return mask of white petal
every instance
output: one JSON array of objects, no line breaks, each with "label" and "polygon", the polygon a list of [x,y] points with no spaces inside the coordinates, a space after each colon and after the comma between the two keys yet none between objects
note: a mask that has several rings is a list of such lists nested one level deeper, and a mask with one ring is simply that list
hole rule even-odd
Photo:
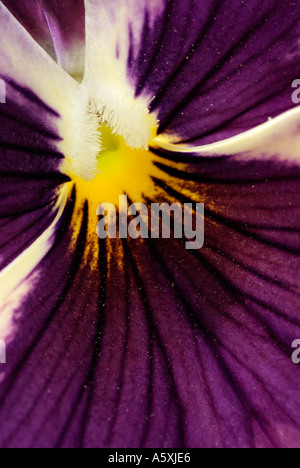
[{"label": "white petal", "polygon": [[125,2],[121,0],[86,0],[86,22],[87,42],[85,75],[83,82],[87,87],[96,104],[103,121],[106,121],[114,132],[124,137],[131,148],[141,148],[148,149],[148,143],[153,135],[153,131],[157,126],[157,116],[149,114],[148,108],[153,96],[135,96],[135,89],[133,80],[128,69],[128,60],[131,53],[136,58],[140,49],[142,37],[142,32],[146,11],[149,12],[151,22],[161,13],[162,2],[158,0],[151,2],[151,7],[146,0],[129,0]]},{"label": "white petal", "polygon": [[97,165],[96,157],[100,149],[97,130],[98,126],[98,121],[93,111],[87,90],[81,86],[52,60],[48,54],[38,45],[28,33],[4,6],[0,3],[0,20],[1,30],[0,53],[0,74],[3,79],[9,81],[11,80],[21,86],[35,93],[42,102],[61,116],[55,120],[58,135],[63,139],[57,144],[57,148],[65,157],[62,164],[61,170],[69,175],[74,172],[82,178],[89,179],[94,175]]}]

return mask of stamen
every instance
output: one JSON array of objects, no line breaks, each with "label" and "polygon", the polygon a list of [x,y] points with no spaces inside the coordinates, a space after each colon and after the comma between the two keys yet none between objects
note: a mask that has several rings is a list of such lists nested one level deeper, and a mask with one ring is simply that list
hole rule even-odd
[{"label": "stamen", "polygon": [[[99,172],[98,160],[102,150],[102,130],[103,126],[109,127],[112,134],[122,137],[128,148],[135,150],[148,150],[150,141],[156,136],[157,120],[155,115],[149,112],[149,101],[143,97],[135,98],[134,92],[120,93],[114,91],[113,87],[101,88],[101,94],[97,88],[87,90],[86,86],[81,86],[81,90],[78,100],[78,108],[69,111],[69,120],[65,117],[61,123],[61,134],[65,136],[58,146],[61,152],[65,157],[61,170],[72,178],[77,177],[89,182],[96,177]],[[87,97],[89,92],[92,98]]]}]

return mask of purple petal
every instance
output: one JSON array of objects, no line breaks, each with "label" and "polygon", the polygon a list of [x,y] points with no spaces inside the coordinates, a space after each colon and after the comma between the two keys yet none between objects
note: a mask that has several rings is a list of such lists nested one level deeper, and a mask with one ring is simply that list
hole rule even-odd
[{"label": "purple petal", "polygon": [[4,5],[13,13],[18,20],[28,31],[39,44],[69,73],[74,76],[79,77],[83,75],[84,61],[85,31],[85,21],[84,0],[65,0],[62,2],[59,0],[24,0],[21,2],[17,0],[3,0]]},{"label": "purple petal", "polygon": [[62,184],[70,180],[66,173],[69,163],[73,161],[72,156],[80,150],[80,145],[90,154],[88,146],[85,139],[89,133],[85,122],[89,98],[76,81],[60,68],[39,46],[4,6],[0,3],[0,21],[2,35],[0,45],[0,78],[1,92],[0,115],[0,169],[1,175],[0,198],[0,283],[0,338],[11,337],[12,329],[11,318],[22,301],[23,296],[32,285],[27,277],[48,252],[55,239],[55,229],[63,209],[67,195],[67,189],[61,190]]},{"label": "purple petal", "polygon": [[[107,303],[107,317],[103,334],[102,361],[97,372],[99,389],[95,393],[89,419],[89,430],[85,439],[87,446],[96,446],[102,434],[107,435],[102,445],[112,447],[146,446],[151,447],[299,447],[299,370],[291,363],[291,344],[299,332],[299,180],[299,168],[272,163],[252,162],[240,164],[224,159],[192,163],[181,172],[168,159],[159,166],[169,174],[170,180],[156,180],[159,202],[191,202],[187,193],[193,193],[192,200],[206,203],[206,247],[194,256],[174,241],[129,242],[124,248],[123,269],[116,267],[114,274],[110,273],[107,287],[111,290],[119,277],[123,286],[115,295],[124,290],[124,302],[116,299],[111,291],[111,301]],[[123,317],[120,328],[115,311]],[[120,347],[116,349],[116,341],[121,332]]]},{"label": "purple petal", "polygon": [[3,0],[2,2],[13,14],[16,18],[27,30],[38,43],[40,43],[43,47],[51,56],[55,58],[55,51],[49,27],[43,9],[41,0],[25,0],[21,2],[17,0]]},{"label": "purple petal", "polygon": [[[293,107],[291,84],[300,73],[300,65],[298,47],[300,35],[300,5],[293,2],[279,2],[275,0],[246,2],[237,1],[206,1],[192,0],[184,3],[179,0],[168,4],[165,11],[164,21],[157,22],[156,27],[145,35],[138,68],[143,81],[136,82],[139,92],[146,90],[155,96],[151,109],[159,113],[160,127],[159,132],[167,133],[176,142],[186,142],[194,144],[207,144],[237,135],[266,121]],[[152,61],[147,60],[147,69],[142,58],[146,55],[152,57]],[[154,51],[150,44],[156,44]],[[200,12],[196,17],[195,10]]]},{"label": "purple petal", "polygon": [[[2,320],[9,305],[13,326],[7,351],[8,363],[0,368],[0,447],[300,447],[299,400],[300,371],[291,361],[291,345],[299,335],[299,193],[300,171],[296,158],[297,125],[284,135],[276,153],[268,138],[267,145],[252,147],[251,161],[248,154],[197,158],[183,154],[158,151],[159,161],[154,162],[162,175],[154,179],[155,197],[146,198],[147,202],[204,202],[206,207],[206,245],[200,252],[187,251],[180,240],[116,241],[100,242],[99,253],[95,245],[95,226],[91,223],[88,203],[76,203],[76,187],[59,219],[49,212],[56,188],[67,179],[59,175],[60,143],[65,141],[64,122],[71,122],[70,108],[75,109],[79,91],[37,47],[0,4],[0,20],[3,37],[0,47],[1,71],[8,90],[8,107],[0,113],[7,131],[0,134],[4,200],[0,206],[5,219],[0,224],[7,247],[1,281],[0,299],[14,276],[16,260],[20,262],[23,276],[0,312]],[[23,263],[19,250],[38,249],[37,261]],[[9,220],[20,243],[13,249],[13,234],[4,229],[12,210],[21,218]],[[169,130],[186,139],[190,134],[175,119]],[[12,189],[18,183],[29,195],[18,200],[26,206],[23,211]],[[196,93],[197,109],[187,111],[188,120],[196,122],[202,110]],[[132,53],[128,62],[132,79],[137,77],[136,54]],[[162,18],[162,8],[150,8],[151,21]],[[279,19],[280,7],[268,1],[263,8],[273,6]],[[241,13],[241,21],[235,23],[238,31],[242,30],[245,18]],[[154,30],[143,27],[145,37]],[[50,224],[46,232],[46,239],[39,233]],[[170,86],[170,100],[176,99]],[[293,4],[292,17],[299,9]],[[241,12],[249,11],[248,6],[241,6]],[[10,163],[18,170],[13,175]],[[167,100],[166,111],[172,110]],[[28,65],[19,68],[14,63]]]},{"label": "purple petal", "polygon": [[9,78],[4,79],[6,91],[6,103],[0,105],[0,170],[1,174],[0,197],[0,246],[1,252],[0,269],[4,268],[26,249],[34,240],[42,234],[55,218],[55,208],[59,185],[69,179],[58,172],[64,156],[56,148],[61,139],[58,135],[57,123],[60,116],[28,88],[19,85]]},{"label": "purple petal", "polygon": [[66,210],[55,246],[39,269],[39,280],[20,310],[16,337],[8,349],[10,359],[5,370],[6,378],[0,394],[1,447],[295,447],[299,446],[299,370],[291,361],[291,345],[300,332],[299,313],[299,192],[300,168],[273,161],[238,162],[233,158],[184,160],[184,170],[179,170],[180,155],[162,154],[158,165],[162,171],[161,179],[156,179],[157,197],[150,201],[182,202],[198,201],[206,204],[206,246],[199,252],[187,251],[180,240],[112,241],[100,243],[99,269],[90,269],[93,246],[88,241],[88,205],[81,207],[79,232],[75,246],[73,240],[72,202]]},{"label": "purple petal", "polygon": [[[274,0],[245,2],[240,0],[181,0],[144,2],[133,0],[125,7],[121,1],[97,3],[93,0],[87,0],[88,33],[105,51],[101,54],[102,67],[114,66],[105,64],[105,57],[110,56],[110,64],[122,62],[127,71],[127,76],[138,97],[146,96],[151,102],[151,110],[157,114],[160,122],[159,132],[166,135],[176,143],[186,142],[194,145],[207,144],[237,135],[267,121],[294,107],[292,99],[292,84],[300,75],[299,45],[300,35],[300,3],[291,1],[281,2]],[[96,59],[96,70],[100,77],[102,72]]]},{"label": "purple petal", "polygon": [[[85,161],[85,165],[89,166],[89,154],[94,152],[88,144],[91,132],[95,133],[97,123],[92,122],[89,113],[89,106],[90,98],[87,92],[46,54],[6,8],[0,3],[0,20],[2,35],[0,46],[0,56],[1,64],[0,71],[1,87],[5,92],[5,103],[1,104],[1,113],[4,123],[0,132],[1,142],[4,152],[1,163],[6,171],[20,167],[20,172],[41,172],[46,171],[47,162],[55,160],[54,168],[63,170],[64,159],[69,159],[69,163],[78,165],[79,154]],[[20,153],[31,153],[20,166],[16,160],[17,156],[12,157],[4,153],[12,148]],[[97,146],[97,138],[93,138],[92,146]]]},{"label": "purple petal", "polygon": [[[5,96],[5,102],[0,105],[0,168],[1,176],[0,199],[0,225],[2,252],[0,263],[0,268],[5,267],[51,224],[55,215],[54,207],[56,203],[58,188],[68,178],[61,175],[60,170],[64,157],[60,150],[62,139],[61,133],[64,109],[61,101],[50,99],[56,91],[55,87],[66,83],[68,77],[60,74],[57,67],[41,50],[2,5],[0,13],[1,29],[3,35],[0,46],[0,58],[1,62],[0,77]],[[25,60],[26,52],[30,54]],[[45,77],[43,73],[47,74],[49,81]],[[10,228],[6,227],[11,220]]]}]

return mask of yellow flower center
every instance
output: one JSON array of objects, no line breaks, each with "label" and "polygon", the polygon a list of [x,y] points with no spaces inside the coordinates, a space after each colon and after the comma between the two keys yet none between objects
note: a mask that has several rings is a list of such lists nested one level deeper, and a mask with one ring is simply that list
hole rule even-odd
[{"label": "yellow flower center", "polygon": [[118,206],[120,195],[127,194],[129,198],[135,202],[142,202],[144,199],[143,194],[148,197],[152,195],[155,189],[153,182],[152,177],[159,176],[160,170],[154,165],[159,159],[153,152],[140,149],[131,149],[123,138],[112,133],[109,127],[101,126],[102,142],[102,150],[98,156],[98,172],[91,181],[86,181],[77,176],[72,177],[72,180],[76,185],[77,196],[81,201],[88,200],[95,210],[100,203],[111,203]]}]

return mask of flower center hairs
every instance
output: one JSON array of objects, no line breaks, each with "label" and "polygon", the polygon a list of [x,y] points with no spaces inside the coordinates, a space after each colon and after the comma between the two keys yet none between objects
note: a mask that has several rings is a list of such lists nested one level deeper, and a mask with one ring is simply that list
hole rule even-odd
[{"label": "flower center hairs", "polygon": [[75,188],[77,205],[79,210],[88,202],[89,216],[89,233],[93,238],[97,237],[101,239],[112,238],[130,239],[169,238],[187,239],[185,244],[187,249],[198,249],[202,247],[204,242],[204,205],[199,203],[194,206],[189,203],[182,205],[176,201],[167,203],[162,200],[160,188],[156,185],[155,180],[166,180],[168,177],[159,164],[163,160],[148,148],[155,147],[156,130],[157,126],[153,126],[149,134],[153,136],[147,141],[134,138],[125,138],[126,132],[114,130],[119,126],[113,125],[114,131],[107,121],[98,126],[99,149],[92,176],[82,170],[79,164],[80,172],[71,176],[70,190]]},{"label": "flower center hairs", "polygon": [[78,196],[98,205],[100,203],[111,203],[117,206],[119,202],[119,196],[125,193],[133,200],[141,201],[144,194],[151,195],[151,192],[154,188],[152,177],[155,177],[160,171],[155,168],[155,160],[158,159],[152,152],[144,149],[131,149],[123,137],[115,134],[111,130],[109,126],[104,125],[100,127],[101,133],[102,148],[97,157],[97,165],[96,172],[91,180],[87,181],[77,176],[73,176],[72,179],[76,184],[76,188]]}]

